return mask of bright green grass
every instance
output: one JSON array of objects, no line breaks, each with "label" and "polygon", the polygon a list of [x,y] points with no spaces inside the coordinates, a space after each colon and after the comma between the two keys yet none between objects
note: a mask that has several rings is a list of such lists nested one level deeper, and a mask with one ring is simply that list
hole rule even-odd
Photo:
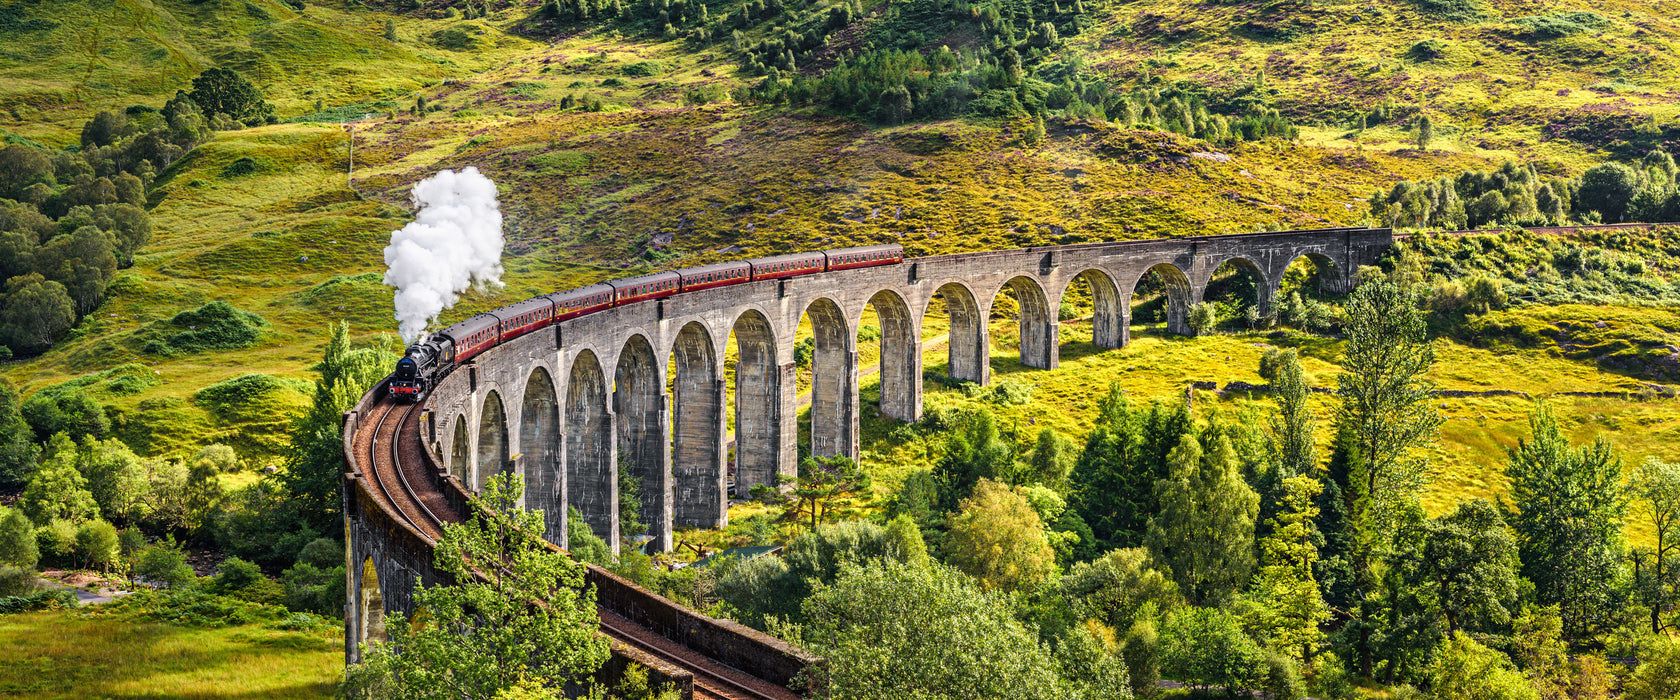
[{"label": "bright green grass", "polygon": [[54,698],[118,697],[131,698],[331,698],[343,669],[342,640],[338,634],[323,636],[246,627],[206,630],[103,619],[83,619],[62,611],[33,613],[0,617],[0,684],[0,695],[9,697]]}]

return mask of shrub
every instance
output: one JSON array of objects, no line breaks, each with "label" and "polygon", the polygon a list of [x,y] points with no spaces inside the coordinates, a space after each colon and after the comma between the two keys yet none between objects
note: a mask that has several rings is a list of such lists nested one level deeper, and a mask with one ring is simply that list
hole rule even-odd
[{"label": "shrub", "polygon": [[0,563],[33,570],[39,560],[39,553],[33,525],[19,509],[4,509],[4,515],[0,517]]},{"label": "shrub", "polygon": [[1533,39],[1552,39],[1599,30],[1609,26],[1610,20],[1595,12],[1587,11],[1566,11],[1512,19],[1509,23],[1517,29],[1517,33]]},{"label": "shrub", "polygon": [[320,568],[309,563],[301,562],[285,571],[282,575],[284,605],[290,610],[336,617],[342,617],[346,597],[345,568],[342,564],[328,568]]},{"label": "shrub", "polygon": [[1476,698],[1480,700],[1538,700],[1539,696],[1536,690],[1504,654],[1481,645],[1462,632],[1457,632],[1453,637],[1443,640],[1435,652],[1435,659],[1428,670],[1432,689],[1438,698]]},{"label": "shrub", "polygon": [[249,156],[242,156],[222,168],[220,175],[224,178],[234,178],[258,173],[269,169],[269,165],[263,161]]},{"label": "shrub", "polygon": [[37,591],[39,587],[38,577],[32,569],[8,565],[0,565],[0,597],[6,597],[27,596]]},{"label": "shrub", "polygon": [[307,563],[321,569],[330,569],[336,566],[343,566],[345,561],[345,550],[343,545],[337,541],[329,538],[317,538],[305,545],[297,556],[298,563]]},{"label": "shrub", "polygon": [[1217,304],[1206,302],[1199,302],[1189,307],[1188,322],[1193,335],[1203,335],[1214,330],[1221,321],[1219,309]]},{"label": "shrub", "polygon": [[[194,403],[209,412],[225,419],[231,419],[250,412],[253,408],[268,404],[277,393],[298,387],[287,380],[267,374],[251,373],[216,383],[198,390],[193,396]],[[220,464],[212,461],[217,473],[221,472]]]},{"label": "shrub", "polygon": [[38,528],[35,532],[41,563],[58,566],[74,566],[77,530],[73,523],[63,520],[53,520],[43,527]]},{"label": "shrub", "polygon": [[643,61],[626,65],[621,69],[625,75],[635,77],[651,77],[665,72],[665,67],[659,61]]},{"label": "shrub", "polygon": [[1223,686],[1232,697],[1247,697],[1251,692],[1266,687],[1269,673],[1265,653],[1258,644],[1243,631],[1237,618],[1225,610],[1193,607],[1186,607],[1169,616],[1160,632],[1162,675],[1191,684]]},{"label": "shrub", "polygon": [[247,588],[265,579],[257,565],[235,557],[230,557],[221,563],[220,569],[215,578],[215,584],[222,592],[235,591]]},{"label": "shrub", "polygon": [[195,352],[214,349],[234,349],[250,346],[259,341],[261,328],[268,324],[257,314],[240,310],[223,301],[213,301],[196,309],[180,312],[170,319],[171,324],[183,330],[169,337],[167,343],[171,349],[186,352]]},{"label": "shrub", "polygon": [[0,614],[13,614],[35,610],[54,609],[74,607],[77,602],[75,596],[67,591],[54,589],[38,591],[29,595],[0,598]]},{"label": "shrub", "polygon": [[186,562],[185,555],[171,536],[142,552],[135,569],[137,575],[150,581],[163,584],[172,589],[181,589],[191,586],[196,580],[196,574]]}]

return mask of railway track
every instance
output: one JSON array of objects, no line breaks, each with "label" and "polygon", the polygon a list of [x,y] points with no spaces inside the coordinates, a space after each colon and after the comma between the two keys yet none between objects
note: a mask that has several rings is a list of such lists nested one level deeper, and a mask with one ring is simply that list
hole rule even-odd
[{"label": "railway track", "polygon": [[[399,404],[385,395],[371,405],[355,438],[358,450],[374,468],[366,475],[372,494],[384,501],[397,516],[434,544],[441,537],[444,524],[461,522],[462,516],[450,507],[433,476],[425,473],[426,464],[418,426],[419,404]],[[798,694],[718,663],[681,644],[661,636],[605,608],[599,608],[600,631],[610,639],[689,672],[693,678],[693,697],[697,700],[798,700]]]}]

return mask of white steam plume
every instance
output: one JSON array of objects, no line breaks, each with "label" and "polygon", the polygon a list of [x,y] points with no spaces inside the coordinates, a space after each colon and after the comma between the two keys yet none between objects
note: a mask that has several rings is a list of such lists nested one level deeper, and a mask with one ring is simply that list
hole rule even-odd
[{"label": "white steam plume", "polygon": [[420,339],[441,312],[453,306],[467,288],[499,287],[502,270],[500,259],[504,244],[496,185],[472,166],[458,171],[445,170],[414,185],[411,197],[419,208],[415,221],[392,233],[390,245],[383,251],[388,269],[383,283],[395,288],[394,307],[401,337],[410,344]]}]

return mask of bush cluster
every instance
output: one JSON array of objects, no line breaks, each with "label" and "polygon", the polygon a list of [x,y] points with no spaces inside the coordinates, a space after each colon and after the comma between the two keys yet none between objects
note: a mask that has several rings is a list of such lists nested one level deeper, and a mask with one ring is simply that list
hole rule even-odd
[{"label": "bush cluster", "polygon": [[1670,154],[1656,149],[1634,164],[1611,162],[1595,166],[1576,178],[1541,177],[1533,164],[1521,165],[1509,161],[1493,172],[1470,170],[1435,180],[1397,182],[1388,192],[1378,192],[1369,199],[1371,216],[1383,226],[1410,228],[1462,229],[1507,225],[1534,226],[1635,222],[1667,222],[1680,220],[1680,170]]}]

